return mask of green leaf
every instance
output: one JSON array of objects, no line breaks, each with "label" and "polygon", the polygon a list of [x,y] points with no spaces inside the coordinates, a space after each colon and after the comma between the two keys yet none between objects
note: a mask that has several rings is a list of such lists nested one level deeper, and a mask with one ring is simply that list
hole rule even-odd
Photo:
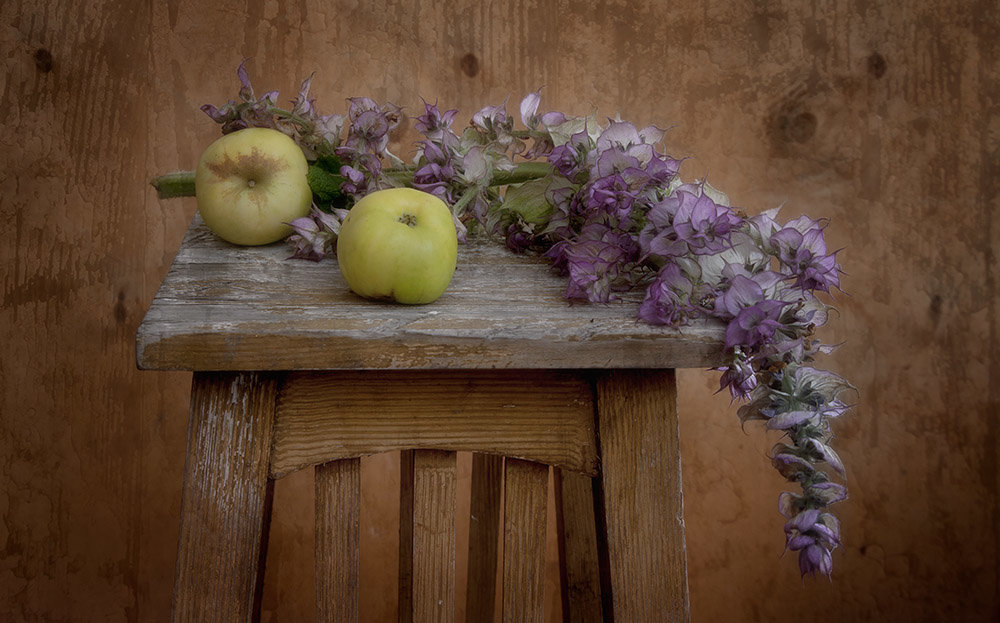
[{"label": "green leaf", "polygon": [[334,156],[322,156],[310,165],[307,174],[307,180],[317,203],[321,208],[332,207],[343,207],[348,199],[341,193],[340,188],[345,179],[339,172],[341,165],[340,160]]}]

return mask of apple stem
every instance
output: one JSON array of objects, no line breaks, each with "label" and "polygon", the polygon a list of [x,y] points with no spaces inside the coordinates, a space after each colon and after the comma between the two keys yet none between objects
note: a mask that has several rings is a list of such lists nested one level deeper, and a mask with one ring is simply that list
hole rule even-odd
[{"label": "apple stem", "polygon": [[159,199],[195,196],[195,171],[178,171],[156,177],[151,180],[151,184],[156,190]]}]

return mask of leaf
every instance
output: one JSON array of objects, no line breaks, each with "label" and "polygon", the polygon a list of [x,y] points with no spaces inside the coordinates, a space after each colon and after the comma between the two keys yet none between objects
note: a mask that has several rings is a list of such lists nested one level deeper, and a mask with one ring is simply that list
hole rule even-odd
[{"label": "leaf", "polygon": [[340,208],[346,200],[341,191],[341,184],[346,180],[340,173],[340,160],[334,157],[329,156],[318,159],[315,163],[310,164],[307,174],[308,183],[318,203],[330,204]]}]

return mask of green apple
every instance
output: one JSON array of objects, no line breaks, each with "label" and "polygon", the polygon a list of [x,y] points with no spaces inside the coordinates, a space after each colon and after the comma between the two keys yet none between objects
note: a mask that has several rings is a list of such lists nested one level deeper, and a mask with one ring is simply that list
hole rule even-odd
[{"label": "green apple", "polygon": [[203,152],[195,173],[195,192],[199,211],[207,226],[221,238],[237,245],[261,245],[275,242],[291,234],[292,230],[288,223],[309,213],[313,195],[307,180],[308,163],[300,147],[288,136],[278,130],[265,128],[247,128],[223,136],[214,142]]},{"label": "green apple", "polygon": [[373,192],[357,202],[343,222],[337,240],[337,257],[340,271],[348,285],[356,294],[368,298],[410,304],[423,304],[433,302],[443,294],[451,280],[457,263],[457,235],[451,212],[445,203],[434,195],[410,188],[394,188]]}]

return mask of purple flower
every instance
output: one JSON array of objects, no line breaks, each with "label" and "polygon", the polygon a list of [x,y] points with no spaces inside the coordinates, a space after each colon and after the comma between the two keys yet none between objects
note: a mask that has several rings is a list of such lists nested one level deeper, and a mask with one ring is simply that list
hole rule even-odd
[{"label": "purple flower", "polygon": [[293,228],[294,232],[286,241],[292,245],[294,250],[291,258],[319,261],[328,255],[333,253],[334,244],[343,218],[347,213],[343,210],[330,214],[317,210],[314,205],[309,215],[294,220],[288,224]]},{"label": "purple flower", "polygon": [[507,122],[506,101],[498,106],[486,106],[474,114],[471,121],[472,125],[484,131],[489,134],[495,132]]},{"label": "purple flower", "polygon": [[294,115],[306,118],[311,118],[315,116],[314,102],[315,100],[308,97],[312,79],[313,79],[313,73],[300,84],[300,90],[295,99],[291,101],[293,105],[291,111]]},{"label": "purple flower", "polygon": [[380,188],[379,180],[381,175],[381,160],[370,154],[364,154],[358,161],[355,166],[345,165],[341,167],[340,174],[346,179],[341,185],[341,191],[358,199],[371,192]]},{"label": "purple flower", "polygon": [[730,207],[719,205],[703,192],[698,197],[685,191],[680,191],[681,200],[673,220],[673,227],[678,239],[687,243],[694,254],[718,254],[730,245],[729,234],[743,222]]},{"label": "purple flower", "polygon": [[728,388],[733,399],[749,400],[752,392],[758,385],[757,375],[749,358],[745,356],[740,348],[735,348],[733,359],[729,366],[717,369],[723,372],[720,379],[720,390]]},{"label": "purple flower", "polygon": [[592,177],[599,177],[625,173],[630,172],[632,179],[638,178],[645,182],[645,172],[641,169],[641,165],[639,161],[635,156],[628,154],[619,148],[616,147],[607,149],[599,153],[594,166],[591,172]]},{"label": "purple flower", "polygon": [[637,245],[629,235],[596,223],[584,227],[580,237],[560,246],[558,252],[562,257],[569,279],[565,296],[569,299],[583,299],[593,302],[606,302],[616,299],[615,292],[627,289],[629,282],[629,263],[635,260],[637,253]]},{"label": "purple flower", "polygon": [[765,300],[748,307],[743,308],[727,326],[725,337],[725,345],[727,349],[736,346],[742,346],[751,350],[755,350],[771,342],[775,334],[784,325],[778,320],[781,312],[787,304],[781,301]]},{"label": "purple flower", "polygon": [[450,153],[434,142],[424,141],[421,149],[423,165],[414,173],[413,184],[415,188],[437,196],[450,205],[454,203],[451,186],[456,174]]},{"label": "purple flower", "polygon": [[790,222],[783,228],[771,234],[769,241],[781,264],[790,271],[795,278],[794,285],[806,289],[829,292],[831,287],[840,287],[839,275],[841,268],[836,261],[836,252],[828,254],[823,233],[823,227],[819,222],[804,216]]},{"label": "purple flower", "polygon": [[200,108],[215,121],[222,125],[222,133],[225,134],[249,127],[259,127],[276,128],[272,109],[277,103],[278,91],[271,91],[266,93],[257,100],[246,67],[246,58],[238,66],[237,73],[241,86],[238,95],[240,102],[230,100],[219,109],[208,103]]},{"label": "purple flower", "polygon": [[383,158],[388,155],[387,149],[390,133],[399,124],[401,109],[390,103],[380,106],[368,97],[349,98],[350,104],[348,115],[349,125],[347,138],[343,145],[336,150],[338,157],[355,158],[365,154],[373,154]]},{"label": "purple flower", "polygon": [[530,247],[534,239],[534,235],[530,230],[531,225],[522,221],[515,223],[511,223],[507,228],[504,236],[505,242],[505,246],[511,251],[515,253],[522,253]]},{"label": "purple flower", "polygon": [[806,489],[806,493],[817,503],[826,506],[845,500],[848,496],[846,487],[837,483],[827,481],[811,485]]},{"label": "purple flower", "polygon": [[[602,151],[617,147],[627,151],[633,147],[650,145],[660,142],[665,134],[663,130],[651,126],[638,130],[631,122],[615,120],[610,122],[597,140],[597,148]],[[639,151],[645,154],[645,149]]]},{"label": "purple flower", "polygon": [[795,410],[797,411],[778,412],[766,422],[766,428],[774,430],[786,430],[816,421],[819,417],[819,413],[813,411],[803,410]]},{"label": "purple flower", "polygon": [[679,171],[681,161],[673,158],[657,156],[651,159],[646,166],[646,172],[649,177],[649,183],[655,184],[659,186],[666,187],[676,176]]},{"label": "purple flower", "polygon": [[808,460],[801,457],[794,453],[795,449],[784,444],[778,444],[772,452],[771,460],[772,464],[779,473],[789,481],[799,481],[814,474],[816,470],[812,463]]},{"label": "purple flower", "polygon": [[618,225],[627,223],[636,197],[635,193],[631,191],[629,185],[619,174],[612,174],[596,179],[590,186],[589,193],[588,208],[593,211],[611,217],[612,223]]},{"label": "purple flower", "polygon": [[522,122],[526,128],[537,129],[538,123],[537,110],[541,100],[540,95],[541,89],[536,91],[525,96],[520,103],[520,114]]},{"label": "purple flower", "polygon": [[440,140],[445,133],[451,133],[450,129],[458,110],[454,109],[441,113],[436,104],[432,105],[425,102],[425,110],[424,114],[417,117],[414,126],[417,130],[430,139],[436,141]]},{"label": "purple flower", "polygon": [[694,290],[694,284],[682,271],[676,263],[668,263],[659,272],[654,280],[647,288],[645,297],[639,308],[638,317],[643,320],[652,324],[676,326],[683,324],[698,313],[698,309],[691,304],[691,296]]},{"label": "purple flower", "polygon": [[786,547],[792,551],[799,551],[799,567],[802,575],[814,574],[818,571],[828,576],[831,574],[833,565],[831,551],[841,544],[840,537],[839,522],[830,514],[821,512],[817,509],[809,509],[801,512],[790,519],[785,525]]},{"label": "purple flower", "polygon": [[553,148],[547,157],[549,161],[560,174],[571,180],[575,180],[582,171],[588,155],[593,148],[593,143],[586,130],[573,134],[568,142]]},{"label": "purple flower", "polygon": [[330,115],[321,116],[316,119],[316,133],[321,140],[335,147],[339,144],[341,134],[345,121],[344,115],[332,114]]}]

